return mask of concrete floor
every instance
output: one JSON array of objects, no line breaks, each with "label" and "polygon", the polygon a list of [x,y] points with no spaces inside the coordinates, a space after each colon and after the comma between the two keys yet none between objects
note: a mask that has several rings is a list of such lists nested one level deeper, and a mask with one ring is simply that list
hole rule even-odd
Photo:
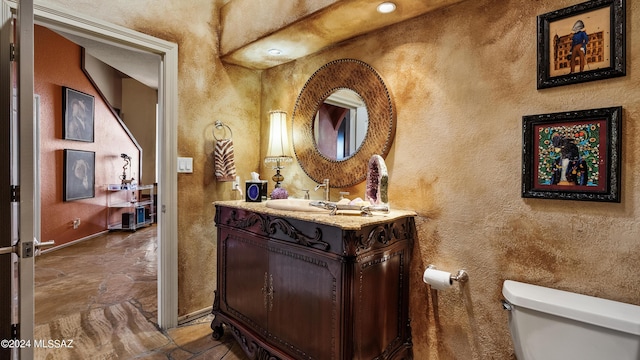
[{"label": "concrete floor", "polygon": [[157,329],[157,256],[156,225],[133,232],[115,232],[43,254],[35,259],[35,339],[40,340],[54,340],[54,347],[35,348],[35,358],[51,360],[60,359],[206,359],[242,360],[248,359],[228,332],[218,341],[212,339],[210,326],[211,316],[194,320],[179,327],[163,331]]}]

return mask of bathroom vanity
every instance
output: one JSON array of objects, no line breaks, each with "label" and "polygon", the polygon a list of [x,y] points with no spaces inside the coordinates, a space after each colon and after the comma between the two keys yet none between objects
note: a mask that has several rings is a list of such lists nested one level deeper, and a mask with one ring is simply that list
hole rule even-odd
[{"label": "bathroom vanity", "polygon": [[220,338],[225,330],[231,332],[250,359],[412,359],[411,332],[408,313],[409,291],[409,266],[412,246],[415,238],[414,212],[393,210],[388,213],[366,217],[355,215],[331,215],[327,213],[286,211],[267,208],[264,203],[249,203],[242,201],[216,201],[217,251],[217,288],[212,312],[215,316],[211,326],[214,338]]}]

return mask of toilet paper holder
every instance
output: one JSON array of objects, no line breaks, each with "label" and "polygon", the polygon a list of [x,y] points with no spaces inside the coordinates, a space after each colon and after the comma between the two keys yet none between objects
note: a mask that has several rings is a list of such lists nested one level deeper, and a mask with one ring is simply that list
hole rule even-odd
[{"label": "toilet paper holder", "polygon": [[[463,269],[458,270],[458,271],[456,275],[451,275],[450,280],[452,281],[456,281],[460,283],[464,283],[464,282],[468,281],[469,277],[467,272]],[[431,265],[428,265],[427,269],[437,269],[434,264],[429,264]]]}]

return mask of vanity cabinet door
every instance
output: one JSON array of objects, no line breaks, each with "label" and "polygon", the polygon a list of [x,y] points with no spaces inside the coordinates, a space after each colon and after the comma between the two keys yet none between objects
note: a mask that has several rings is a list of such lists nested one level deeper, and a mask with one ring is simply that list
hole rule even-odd
[{"label": "vanity cabinet door", "polygon": [[222,275],[223,288],[221,292],[221,309],[260,333],[264,333],[268,326],[267,312],[269,301],[269,253],[267,249],[268,242],[266,238],[224,228],[219,229],[223,255],[221,259],[223,268]]},{"label": "vanity cabinet door", "polygon": [[293,357],[301,359],[339,359],[340,340],[342,336],[340,327],[342,288],[341,268],[342,263],[336,255],[299,246],[288,245],[273,241],[270,247],[269,265],[273,280],[273,298],[272,307],[269,312],[269,332],[278,342],[280,347],[287,350]]},{"label": "vanity cabinet door", "polygon": [[354,298],[355,303],[353,316],[354,322],[354,354],[353,359],[372,359],[381,357],[387,358],[396,353],[400,354],[406,350],[405,343],[410,336],[408,318],[408,294],[409,264],[410,258],[406,240],[393,245],[383,251],[370,251],[359,256],[355,274],[354,291],[358,296]]}]

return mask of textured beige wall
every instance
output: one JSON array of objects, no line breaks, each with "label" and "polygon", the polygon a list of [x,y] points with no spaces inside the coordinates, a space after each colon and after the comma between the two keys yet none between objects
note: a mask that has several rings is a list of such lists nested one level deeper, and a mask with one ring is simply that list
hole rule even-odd
[{"label": "textured beige wall", "polygon": [[[640,265],[639,181],[640,151],[637,120],[640,114],[640,73],[632,65],[640,56],[640,29],[631,25],[640,21],[640,3],[627,1],[627,76],[619,78],[536,91],[536,15],[575,4],[580,1],[469,1],[357,39],[325,52],[266,71],[263,75],[262,115],[274,106],[293,112],[296,96],[306,80],[317,68],[334,59],[351,57],[370,63],[381,75],[392,93],[398,115],[396,139],[386,161],[390,175],[390,200],[393,207],[417,210],[418,240],[413,253],[410,301],[415,359],[509,359],[512,353],[506,314],[500,307],[502,281],[512,279],[639,304],[640,282],[632,276]],[[569,110],[576,110],[623,105],[622,200],[620,204],[553,200],[521,199],[521,178],[522,116]],[[471,278],[465,287],[431,294],[421,280],[422,273],[430,262],[445,270],[467,269]],[[286,187],[294,194],[313,185],[296,165],[284,170]],[[364,189],[362,185],[350,189],[352,196],[362,196]]]},{"label": "textured beige wall", "polygon": [[[179,176],[179,203],[180,315],[211,305],[215,274],[215,250],[212,201],[233,198],[228,184],[215,183],[212,173],[210,129],[217,118],[232,126],[239,174],[245,178],[258,168],[265,179],[274,173],[260,162],[266,150],[267,111],[278,108],[292,113],[298,92],[314,71],[331,60],[348,57],[364,60],[378,70],[392,93],[398,115],[397,135],[386,161],[390,174],[390,196],[392,207],[417,210],[418,240],[413,251],[411,310],[415,359],[508,359],[512,353],[506,314],[500,306],[502,280],[513,279],[639,304],[640,282],[631,276],[640,265],[640,224],[636,221],[640,207],[640,150],[636,121],[639,117],[640,75],[632,65],[640,56],[640,29],[631,25],[640,22],[640,3],[627,1],[627,49],[628,69],[626,77],[536,91],[536,15],[581,2],[562,0],[469,1],[415,19],[263,73],[221,64],[217,58],[217,1],[155,1],[90,3],[78,0],[56,0],[58,4],[179,44],[179,93],[180,99],[179,156],[194,156],[195,173]],[[622,203],[618,204],[520,198],[521,122],[522,115],[623,105]],[[430,262],[445,270],[468,269],[471,281],[461,290],[456,288],[435,295],[421,281],[422,271]],[[295,163],[283,171],[287,188],[296,196],[314,185]],[[359,197],[365,192],[362,185],[346,190]]]}]

